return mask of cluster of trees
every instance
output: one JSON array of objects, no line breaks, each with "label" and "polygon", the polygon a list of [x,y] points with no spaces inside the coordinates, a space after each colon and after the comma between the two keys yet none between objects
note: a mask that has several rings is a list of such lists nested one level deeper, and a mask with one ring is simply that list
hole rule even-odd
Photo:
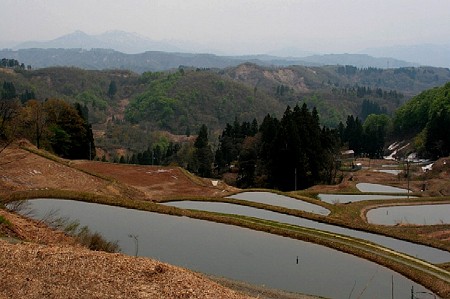
[{"label": "cluster of trees", "polygon": [[350,75],[348,76],[355,75],[357,73],[358,69],[357,67],[350,65],[347,65],[343,66],[339,66],[336,70],[337,73],[343,75]]},{"label": "cluster of trees", "polygon": [[378,88],[373,89],[369,87],[356,85],[355,86],[342,88],[341,89],[335,88],[331,89],[334,94],[353,95],[359,98],[369,97],[376,98],[380,98],[393,101],[397,104],[404,98],[403,94],[394,90],[389,90],[389,91]]},{"label": "cluster of trees", "polygon": [[29,100],[31,99],[35,99],[36,97],[34,91],[26,89],[23,93],[19,94],[17,94],[15,86],[13,82],[5,81],[4,81],[1,87],[0,92],[0,98],[4,100],[10,100],[18,98],[20,99],[22,103],[24,103]]},{"label": "cluster of trees", "polygon": [[[200,128],[194,143],[188,141],[186,142],[178,143],[170,142],[166,144],[154,144],[142,152],[134,153],[128,158],[121,156],[120,159],[114,162],[131,164],[152,165],[179,165],[203,177],[209,177],[213,176],[213,171],[212,166],[214,161],[214,157],[211,145],[210,146],[208,135],[208,128],[203,124]],[[104,157],[102,160],[106,160]]]},{"label": "cluster of trees", "polygon": [[394,119],[394,126],[395,130],[399,136],[412,136],[416,135],[415,140],[415,144],[416,148],[421,155],[432,158],[436,158],[450,155],[450,82],[441,87],[428,90],[421,93],[412,99],[397,110]]},{"label": "cluster of trees", "polygon": [[373,101],[367,100],[363,100],[361,108],[361,114],[360,114],[362,119],[366,119],[370,114],[378,114],[376,115],[383,114],[387,114],[387,110],[386,107],[382,107],[377,103]]},{"label": "cluster of trees", "polygon": [[[151,127],[166,130],[176,134],[184,134],[189,128],[198,128],[199,124],[206,124],[210,130],[222,129],[226,123],[232,123],[235,116],[241,119],[263,118],[267,111],[271,111],[275,113],[281,113],[287,105],[272,96],[273,91],[263,92],[257,88],[234,81],[213,71],[194,71],[181,69],[174,73],[169,74],[159,73],[146,73],[142,75],[142,80],[145,84],[146,90],[131,98],[125,112],[125,120],[134,123],[148,122]],[[287,86],[283,86],[283,94],[287,92]]]},{"label": "cluster of trees", "polygon": [[[88,122],[88,109],[78,104],[72,105],[60,99],[50,99],[42,101],[34,99],[29,99],[23,103],[20,101],[19,97],[15,92],[14,84],[10,82],[4,82],[1,94],[0,105],[0,133],[2,144],[8,144],[13,140],[19,138],[26,138],[34,142],[38,148],[43,148],[49,150],[62,157],[74,159],[89,159],[95,157],[95,148],[93,135],[91,126]],[[27,92],[28,97],[32,97],[32,93]]]},{"label": "cluster of trees", "polygon": [[[10,68],[14,69],[25,70],[25,64],[23,63],[21,63],[15,59],[11,59],[3,58],[0,61],[0,68]],[[31,69],[31,67],[29,64],[26,68]]]},{"label": "cluster of trees", "polygon": [[281,120],[270,115],[266,116],[260,126],[255,118],[252,122],[239,122],[236,117],[233,124],[227,124],[219,137],[217,149],[213,151],[208,138],[208,129],[206,125],[201,125],[194,143],[186,143],[182,144],[170,143],[167,147],[153,146],[140,153],[134,154],[130,158],[121,157],[118,162],[138,164],[176,164],[184,167],[200,176],[207,177],[221,177],[226,173],[232,172],[236,174],[236,185],[243,188],[250,187],[256,187],[275,188],[283,190],[302,189],[318,183],[330,183],[334,181],[336,174],[336,163],[341,145],[338,132],[321,126],[318,113],[315,107],[310,111],[305,103],[301,107],[297,105],[292,109],[288,106]]},{"label": "cluster of trees", "polygon": [[293,89],[286,85],[280,84],[282,85],[277,85],[276,92],[276,96],[284,96],[286,94],[291,94],[293,90]]},{"label": "cluster of trees", "polygon": [[302,107],[296,106],[292,109],[288,106],[281,120],[269,115],[265,117],[257,131],[257,122],[239,124],[235,122],[233,126],[227,125],[221,136],[219,146],[216,152],[216,165],[219,173],[234,165],[238,170],[237,183],[238,187],[262,187],[275,188],[283,190],[291,190],[305,188],[318,183],[333,181],[335,174],[335,165],[336,157],[339,151],[339,142],[336,132],[325,127],[321,128],[318,114],[315,108],[310,111],[304,103]]},{"label": "cluster of trees", "polygon": [[[170,142],[166,148],[158,144],[149,147],[145,150],[141,152],[134,153],[128,157],[121,155],[117,162],[120,163],[130,164],[151,165],[166,165],[175,164],[182,165],[183,163],[177,159],[177,155],[183,146],[179,143]],[[101,159],[106,160],[106,156]],[[180,164],[177,163],[180,162]]]},{"label": "cluster of trees", "polygon": [[360,98],[362,98],[368,96],[373,96],[379,98],[398,100],[404,97],[404,95],[394,90],[387,91],[380,88],[371,89],[370,87],[361,86],[356,86],[353,90],[357,89],[356,90],[356,96]]},{"label": "cluster of trees", "polygon": [[382,158],[383,154],[386,137],[392,132],[392,122],[390,117],[384,114],[370,114],[363,123],[357,116],[356,118],[352,115],[348,116],[345,125],[340,122],[338,129],[341,142],[343,146],[354,151],[356,156],[367,156],[371,158]]},{"label": "cluster of trees", "polygon": [[233,125],[227,124],[225,128],[219,138],[219,145],[215,153],[215,158],[216,172],[220,175],[228,171],[231,165],[232,166],[234,162],[238,161],[242,148],[244,141],[247,137],[253,137],[258,133],[259,129],[256,119],[254,119],[252,123],[246,122],[241,123],[240,124],[236,117]]}]

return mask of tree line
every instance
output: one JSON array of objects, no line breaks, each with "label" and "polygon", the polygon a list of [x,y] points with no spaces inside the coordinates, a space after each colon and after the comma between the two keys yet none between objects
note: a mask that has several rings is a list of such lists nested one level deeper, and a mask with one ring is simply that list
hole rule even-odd
[{"label": "tree line", "polygon": [[242,188],[255,187],[274,188],[282,190],[302,189],[318,183],[332,183],[336,176],[336,161],[341,147],[338,131],[321,126],[318,113],[315,107],[310,111],[305,103],[301,107],[297,105],[293,109],[288,106],[281,120],[268,114],[259,126],[255,118],[252,122],[239,122],[236,118],[233,124],[227,124],[219,137],[217,148],[213,150],[208,137],[208,128],[203,124],[200,128],[193,144],[182,144],[170,143],[165,150],[158,146],[150,147],[141,153],[133,154],[130,158],[121,157],[119,162],[138,164],[174,164],[181,165],[200,176],[207,177],[221,177],[227,173],[235,173],[236,177],[235,184]]},{"label": "tree line", "polygon": [[27,69],[29,70],[31,69],[31,65],[28,65],[26,68],[24,63],[20,63],[18,60],[14,59],[1,58],[3,59],[0,60],[0,68],[8,68],[12,69],[23,70]]},{"label": "tree line", "polygon": [[20,95],[16,94],[13,82],[3,82],[0,101],[0,140],[4,147],[15,139],[22,138],[26,138],[35,144],[38,148],[42,148],[50,151],[64,158],[77,159],[90,159],[95,157],[95,145],[91,126],[88,121],[88,108],[78,103],[72,105],[61,99],[53,99],[39,100],[34,98],[34,93],[27,91]]},{"label": "tree line", "polygon": [[263,187],[284,190],[302,189],[318,183],[331,183],[335,177],[335,163],[339,150],[339,145],[337,132],[326,127],[321,127],[318,114],[315,108],[310,111],[305,103],[301,107],[297,105],[292,109],[289,105],[280,121],[275,116],[267,115],[259,127],[255,120],[251,123],[245,122],[241,124],[235,121],[233,126],[227,125],[221,135],[216,153],[215,168],[218,175],[233,168],[237,169],[237,177],[236,182],[239,187]]},{"label": "tree line", "polygon": [[415,136],[414,140],[415,148],[421,156],[428,157],[434,159],[450,155],[450,82],[442,86],[427,90],[421,93],[412,99],[397,110],[394,120],[394,128],[398,136]]}]

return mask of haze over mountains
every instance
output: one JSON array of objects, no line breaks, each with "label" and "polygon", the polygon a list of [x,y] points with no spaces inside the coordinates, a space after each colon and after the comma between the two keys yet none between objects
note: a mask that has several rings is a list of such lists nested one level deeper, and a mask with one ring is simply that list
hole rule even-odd
[{"label": "haze over mountains", "polygon": [[[237,65],[245,61],[249,61],[263,65],[283,66],[297,64],[309,66],[332,65],[353,65],[360,68],[374,67],[379,68],[393,68],[425,65],[439,67],[450,67],[450,46],[440,45],[422,45],[367,49],[359,53],[349,54],[322,54],[305,51],[295,48],[284,48],[262,55],[226,56],[217,49],[208,49],[204,46],[188,42],[172,41],[156,41],[137,34],[120,31],[110,31],[96,35],[90,35],[80,31],[75,32],[47,41],[29,41],[7,46],[10,50],[0,50],[1,57],[14,58],[38,68],[57,65],[72,66],[94,69],[115,68],[128,68],[137,72],[163,70],[184,65],[198,67],[216,67],[220,68]],[[66,51],[62,49],[83,49],[88,51]],[[101,51],[97,49],[109,49],[114,51]],[[212,53],[210,54],[192,54],[194,53]],[[84,61],[80,61],[81,55]],[[41,49],[52,49],[45,51]]]}]

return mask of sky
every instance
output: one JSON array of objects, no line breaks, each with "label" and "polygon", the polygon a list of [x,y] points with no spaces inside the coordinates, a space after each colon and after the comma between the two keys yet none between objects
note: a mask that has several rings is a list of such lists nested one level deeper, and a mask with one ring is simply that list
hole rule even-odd
[{"label": "sky", "polygon": [[230,54],[248,54],[265,53],[286,48],[293,48],[309,51],[325,53],[355,53],[366,48],[421,44],[450,44],[450,0],[191,0],[56,0],[2,0],[2,8],[0,12],[0,43],[13,42],[51,40],[63,35],[79,30],[89,34],[98,34],[112,30],[118,30],[135,33],[154,40],[183,41],[209,49],[214,49]]}]

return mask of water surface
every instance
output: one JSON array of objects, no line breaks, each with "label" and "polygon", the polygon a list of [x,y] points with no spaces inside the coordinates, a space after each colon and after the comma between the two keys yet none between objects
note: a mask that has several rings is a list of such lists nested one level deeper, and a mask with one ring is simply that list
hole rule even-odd
[{"label": "water surface", "polygon": [[409,191],[406,189],[395,187],[380,184],[366,183],[359,183],[355,186],[362,192],[369,192],[390,193],[404,193]]},{"label": "water surface", "polygon": [[124,253],[135,254],[136,247],[134,240],[130,235],[137,235],[139,255],[151,257],[169,263],[210,274],[244,281],[254,284],[295,292],[301,292],[331,298],[368,298],[391,298],[391,280],[395,285],[394,292],[395,298],[409,298],[411,287],[418,291],[428,291],[421,286],[391,270],[360,258],[318,245],[242,228],[183,217],[178,217],[103,205],[64,200],[39,199],[30,201],[30,207],[35,210],[35,217],[42,218],[52,210],[58,209],[62,215],[79,220],[81,224],[89,226],[92,230],[97,231],[109,239],[117,239]]},{"label": "water surface", "polygon": [[411,255],[433,263],[442,263],[450,261],[450,253],[445,251],[397,239],[375,234],[344,228],[307,219],[279,213],[256,208],[232,204],[215,202],[184,201],[172,202],[165,204],[181,208],[198,210],[214,212],[247,216],[290,224],[332,232],[370,241],[397,251]]},{"label": "water surface", "polygon": [[[346,203],[362,201],[367,200],[372,200],[395,199],[400,199],[407,198],[407,196],[386,195],[370,194],[318,194],[319,199],[325,202],[332,204],[342,204]],[[412,198],[411,195],[410,198]]]},{"label": "water surface", "polygon": [[324,207],[307,202],[294,198],[269,192],[243,192],[228,197],[238,199],[255,202],[261,203],[293,209],[299,210],[312,213],[323,215],[329,215],[330,211]]},{"label": "water surface", "polygon": [[367,214],[367,218],[369,223],[385,225],[410,224],[422,225],[445,224],[450,224],[450,204],[436,204],[432,205],[424,205],[404,206],[382,207],[370,210]]},{"label": "water surface", "polygon": [[372,171],[377,172],[379,172],[386,173],[394,175],[396,175],[400,174],[403,170],[393,169],[377,169]]}]

